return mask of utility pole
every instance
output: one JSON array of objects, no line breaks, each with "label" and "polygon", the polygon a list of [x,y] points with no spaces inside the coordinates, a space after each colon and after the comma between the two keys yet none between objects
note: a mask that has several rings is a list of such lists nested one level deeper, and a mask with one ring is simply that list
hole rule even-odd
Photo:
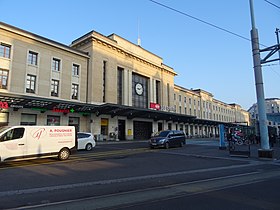
[{"label": "utility pole", "polygon": [[270,149],[268,135],[267,119],[264,92],[263,83],[262,70],[260,54],[259,43],[258,35],[258,31],[255,26],[254,11],[253,4],[253,0],[250,0],[250,4],[251,22],[252,26],[251,35],[252,51],[253,55],[254,71],[255,79],[256,91],[258,108],[259,120],[260,137],[261,143],[261,149],[258,150],[259,157],[265,157],[272,158],[273,154],[273,150]]}]

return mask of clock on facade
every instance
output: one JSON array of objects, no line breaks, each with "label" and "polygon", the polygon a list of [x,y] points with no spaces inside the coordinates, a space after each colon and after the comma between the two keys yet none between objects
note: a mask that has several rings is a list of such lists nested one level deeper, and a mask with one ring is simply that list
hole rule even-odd
[{"label": "clock on facade", "polygon": [[138,82],[135,86],[135,90],[137,95],[142,95],[143,93],[143,85],[139,83]]}]

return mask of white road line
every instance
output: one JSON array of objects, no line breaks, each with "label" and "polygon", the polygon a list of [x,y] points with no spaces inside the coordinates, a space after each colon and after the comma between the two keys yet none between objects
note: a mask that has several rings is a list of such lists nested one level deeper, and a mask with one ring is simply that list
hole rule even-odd
[{"label": "white road line", "polygon": [[150,179],[155,179],[174,176],[190,174],[195,173],[202,173],[206,172],[222,170],[226,170],[246,167],[256,165],[255,163],[252,163],[248,164],[236,165],[217,167],[215,168],[199,169],[187,171],[174,172],[157,174],[132,177],[121,178],[117,179],[104,180],[89,182],[77,183],[62,185],[52,186],[42,187],[27,189],[18,190],[4,191],[0,192],[0,197],[18,195],[25,194],[29,194],[42,192],[46,192],[56,190],[61,190],[77,188],[82,187],[87,187],[97,185],[106,185],[110,184],[126,182],[133,181],[138,181]]},{"label": "white road line", "polygon": [[264,172],[266,173],[254,172],[233,175],[213,178],[177,184],[151,188],[131,191],[126,192],[94,197],[80,199],[76,199],[58,202],[37,205],[31,206],[27,206],[20,208],[16,208],[17,210],[24,209],[50,209],[54,210],[59,209],[75,210],[84,209],[98,209],[137,204],[138,203],[158,201],[164,199],[169,198],[167,199],[194,195],[203,193],[235,187],[257,183],[269,178],[278,177],[280,173],[279,171]]}]

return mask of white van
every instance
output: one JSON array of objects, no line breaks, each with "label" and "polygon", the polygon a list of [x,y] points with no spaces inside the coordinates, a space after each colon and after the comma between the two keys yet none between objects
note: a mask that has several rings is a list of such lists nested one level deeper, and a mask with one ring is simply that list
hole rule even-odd
[{"label": "white van", "polygon": [[0,161],[14,160],[18,159],[29,158],[36,158],[46,156],[57,156],[59,160],[64,160],[68,159],[70,155],[76,148],[76,134],[74,126],[17,126],[7,127],[9,126],[0,128]]}]

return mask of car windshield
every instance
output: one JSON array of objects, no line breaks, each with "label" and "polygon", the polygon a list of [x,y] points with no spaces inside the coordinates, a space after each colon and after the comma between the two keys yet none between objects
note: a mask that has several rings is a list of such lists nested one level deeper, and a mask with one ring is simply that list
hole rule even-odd
[{"label": "car windshield", "polygon": [[155,136],[158,137],[167,137],[167,136],[169,133],[169,131],[161,131],[163,132],[156,133]]}]

